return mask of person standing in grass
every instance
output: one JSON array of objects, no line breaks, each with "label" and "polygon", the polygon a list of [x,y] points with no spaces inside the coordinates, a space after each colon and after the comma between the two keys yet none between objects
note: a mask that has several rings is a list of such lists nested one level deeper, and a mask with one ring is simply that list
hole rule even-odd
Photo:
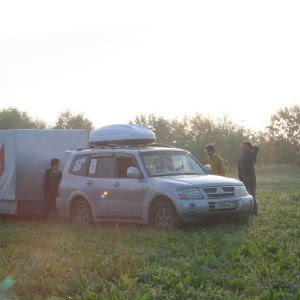
[{"label": "person standing in grass", "polygon": [[209,145],[206,145],[205,149],[208,155],[205,159],[204,162],[205,165],[210,165],[211,167],[211,173],[212,175],[225,176],[225,168],[223,160],[219,155],[215,154],[215,149],[213,145],[211,144],[207,144]]},{"label": "person standing in grass", "polygon": [[246,141],[242,143],[242,154],[239,160],[238,161],[238,176],[239,180],[243,182],[249,194],[252,195],[254,203],[253,211],[253,215],[256,216],[258,215],[258,207],[256,199],[256,175],[254,166],[256,162],[256,158],[259,151],[259,147],[257,146],[252,145],[250,141]]},{"label": "person standing in grass", "polygon": [[62,173],[60,170],[60,160],[57,158],[53,158],[50,163],[51,167],[51,168],[46,169],[44,179],[43,189],[45,198],[46,198],[46,214],[51,212],[53,213],[57,213],[56,200],[56,199],[58,195],[58,187],[60,183],[62,175]]}]

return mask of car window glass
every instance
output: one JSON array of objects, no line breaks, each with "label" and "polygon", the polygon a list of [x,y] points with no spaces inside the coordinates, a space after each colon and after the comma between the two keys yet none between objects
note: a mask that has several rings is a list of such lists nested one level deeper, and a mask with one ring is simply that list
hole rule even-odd
[{"label": "car window glass", "polygon": [[85,154],[83,155],[75,155],[73,159],[69,169],[69,173],[74,175],[81,176],[85,176],[89,160],[89,155]]},{"label": "car window glass", "polygon": [[170,150],[171,151],[156,151],[150,152],[152,151],[141,153],[142,160],[146,170],[149,176],[166,175],[166,174],[176,176],[174,175],[179,175],[183,173],[186,174],[192,174],[205,175],[206,173],[196,161],[186,152],[178,152]]},{"label": "car window glass", "polygon": [[88,175],[89,177],[102,178],[112,178],[114,163],[115,158],[113,157],[97,157],[91,159],[88,171]]},{"label": "car window glass", "polygon": [[119,178],[127,178],[127,169],[130,167],[136,167],[136,165],[133,160],[132,157],[126,156],[128,157],[123,156],[119,156],[118,158],[117,156],[116,169],[116,177]]}]

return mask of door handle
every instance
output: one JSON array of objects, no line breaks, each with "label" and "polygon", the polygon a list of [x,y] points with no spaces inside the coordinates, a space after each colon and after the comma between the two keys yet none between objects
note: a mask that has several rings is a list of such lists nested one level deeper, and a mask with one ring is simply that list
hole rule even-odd
[{"label": "door handle", "polygon": [[120,186],[120,183],[119,182],[115,182],[113,185],[113,186],[118,187]]},{"label": "door handle", "polygon": [[94,182],[90,180],[85,183],[88,185],[92,185],[93,183]]}]

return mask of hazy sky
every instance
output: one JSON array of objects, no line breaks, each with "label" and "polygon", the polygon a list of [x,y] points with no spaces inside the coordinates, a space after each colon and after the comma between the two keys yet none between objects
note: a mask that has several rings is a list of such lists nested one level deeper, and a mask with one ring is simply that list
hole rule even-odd
[{"label": "hazy sky", "polygon": [[0,3],[0,109],[12,106],[28,112],[31,117],[41,119],[53,125],[61,112],[69,109],[74,113],[83,113],[97,127],[117,123],[126,123],[137,115],[154,113],[169,119],[177,118],[181,119],[186,115],[193,117],[196,112],[216,119],[227,113],[233,121],[251,129],[260,130],[269,124],[270,116],[285,106],[300,104],[300,1],[242,1],[199,1],[152,1],[112,1],[91,1],[61,0],[57,1],[9,0]]}]

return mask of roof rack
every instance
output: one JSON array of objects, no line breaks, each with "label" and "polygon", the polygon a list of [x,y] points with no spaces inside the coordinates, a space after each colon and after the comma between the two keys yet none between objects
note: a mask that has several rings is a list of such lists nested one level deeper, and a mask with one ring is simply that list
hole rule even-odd
[{"label": "roof rack", "polygon": [[151,145],[154,147],[162,147],[173,148],[175,147],[170,145],[158,143],[152,143]]},{"label": "roof rack", "polygon": [[137,144],[131,144],[125,145],[127,144],[110,143],[110,144],[101,145],[89,144],[88,147],[84,148],[85,147],[77,149],[76,151],[80,151],[90,149],[112,149],[116,148],[121,149],[125,149],[142,148],[155,147],[159,147],[174,148],[173,146],[159,143],[155,143]]}]

